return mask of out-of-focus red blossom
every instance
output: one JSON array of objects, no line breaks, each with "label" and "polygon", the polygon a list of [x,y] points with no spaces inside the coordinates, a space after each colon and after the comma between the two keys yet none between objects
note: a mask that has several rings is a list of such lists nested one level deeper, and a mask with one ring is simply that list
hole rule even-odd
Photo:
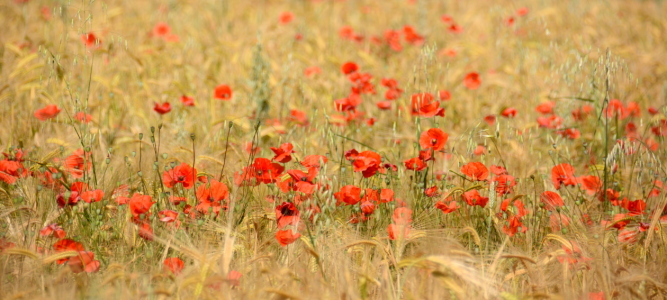
[{"label": "out-of-focus red blossom", "polygon": [[165,210],[158,212],[159,221],[163,222],[176,224],[175,225],[176,228],[180,227],[180,221],[178,221],[178,212],[173,210]]},{"label": "out-of-focus red blossom", "polygon": [[578,121],[582,121],[584,120],[593,113],[594,109],[594,107],[589,105],[583,105],[583,106],[579,108],[572,111],[572,115],[574,120]]},{"label": "out-of-focus red blossom", "polygon": [[552,114],[553,112],[553,108],[555,107],[555,103],[552,101],[548,101],[540,104],[536,107],[536,111],[540,113],[545,115]]},{"label": "out-of-focus red blossom", "polygon": [[654,135],[663,137],[667,136],[667,119],[662,119],[657,122],[656,126],[652,126],[651,129],[651,130]]},{"label": "out-of-focus red blossom", "polygon": [[277,231],[276,235],[276,239],[280,244],[280,245],[284,247],[292,243],[301,237],[301,233],[294,233],[294,231],[290,229],[288,230],[281,230]]},{"label": "out-of-focus red blossom", "polygon": [[481,80],[479,74],[476,72],[471,72],[465,75],[463,82],[464,84],[469,90],[475,90],[479,88],[481,84]]},{"label": "out-of-focus red blossom", "polygon": [[420,145],[423,149],[431,149],[434,151],[438,151],[443,149],[448,139],[448,134],[442,130],[438,128],[431,128],[421,134],[419,141]]},{"label": "out-of-focus red blossom", "polygon": [[233,94],[232,90],[228,85],[222,84],[217,86],[216,86],[214,90],[214,98],[220,100],[228,101],[231,100]]},{"label": "out-of-focus red blossom", "polygon": [[83,149],[77,149],[72,155],[68,156],[65,160],[65,170],[74,178],[82,178],[84,171],[91,170],[92,164],[90,157],[90,153],[84,153]]},{"label": "out-of-focus red blossom", "polygon": [[285,25],[291,23],[294,19],[294,14],[291,12],[287,11],[280,13],[279,20],[280,24]]},{"label": "out-of-focus red blossom", "polygon": [[440,195],[439,191],[437,186],[431,186],[433,187],[426,188],[424,191],[424,195],[428,197],[436,197]]},{"label": "out-of-focus red blossom", "polygon": [[181,184],[183,188],[188,189],[192,188],[194,185],[195,177],[197,173],[197,170],[185,163],[181,163],[181,164],[168,171],[164,171],[162,175],[162,179],[164,184],[167,188],[172,188],[178,184]]},{"label": "out-of-focus red blossom", "polygon": [[489,175],[489,171],[485,165],[480,162],[471,162],[461,167],[461,172],[465,175],[469,177],[474,181],[482,181],[487,179]]},{"label": "out-of-focus red blossom", "polygon": [[640,232],[637,228],[623,228],[625,229],[619,230],[617,240],[621,243],[629,243],[627,244],[635,243],[639,240],[638,236]]},{"label": "out-of-focus red blossom", "polygon": [[194,99],[194,98],[189,96],[183,95],[180,98],[181,103],[185,106],[195,106]]},{"label": "out-of-focus red blossom", "polygon": [[515,20],[514,16],[510,16],[504,19],[504,21],[505,25],[510,26],[514,25],[515,21]]},{"label": "out-of-focus red blossom", "polygon": [[233,286],[239,286],[240,284],[240,280],[242,276],[242,274],[241,273],[235,270],[231,270],[228,275],[227,278],[228,282]]},{"label": "out-of-focus red blossom", "polygon": [[650,107],[646,110],[648,111],[650,115],[655,115],[659,113],[659,109],[654,107]]},{"label": "out-of-focus red blossom", "polygon": [[436,202],[435,204],[435,208],[440,209],[443,213],[447,214],[451,213],[455,211],[460,207],[456,201],[453,201],[452,197],[451,196],[441,201]]},{"label": "out-of-focus red blossom", "polygon": [[593,258],[586,257],[581,250],[576,241],[570,240],[568,245],[563,245],[561,246],[565,253],[566,254],[557,256],[557,258],[561,264],[566,263],[569,265],[576,265],[582,263],[586,263]]},{"label": "out-of-focus red blossom", "polygon": [[53,223],[46,226],[40,230],[40,235],[43,236],[48,236],[52,235],[57,238],[61,239],[65,237],[66,236],[66,232],[57,223]]},{"label": "out-of-focus red blossom", "polygon": [[412,224],[412,211],[406,207],[399,207],[394,210],[392,217],[392,222],[387,228],[388,235],[391,240],[404,239],[408,237],[412,229],[411,222]]},{"label": "out-of-focus red blossom", "polygon": [[403,32],[406,42],[407,42],[411,44],[416,45],[418,46],[423,44],[424,42],[424,37],[418,34],[412,26],[407,25],[403,27]]},{"label": "out-of-focus red blossom", "polygon": [[308,155],[300,162],[302,166],[309,168],[313,167],[315,168],[319,168],[326,164],[328,160],[326,156],[320,155]]},{"label": "out-of-focus red blossom", "polygon": [[175,275],[177,275],[181,273],[184,267],[184,263],[180,258],[176,257],[167,257],[163,262],[163,264],[165,271],[168,271]]},{"label": "out-of-focus red blossom", "polygon": [[81,37],[81,38],[83,42],[86,46],[88,48],[97,49],[101,47],[102,41],[91,32],[84,34]]},{"label": "out-of-focus red blossom", "polygon": [[528,14],[529,10],[527,7],[522,7],[516,10],[516,14],[519,16],[524,16]]},{"label": "out-of-focus red blossom", "polygon": [[578,183],[580,183],[582,187],[586,192],[587,194],[592,195],[596,194],[602,190],[603,186],[602,182],[598,176],[588,175],[590,176],[581,176],[576,179]]},{"label": "out-of-focus red blossom", "polygon": [[19,177],[23,177],[28,175],[27,169],[24,167],[20,161],[15,161],[4,159],[6,160],[0,160],[0,181],[3,181],[8,184],[15,184]]},{"label": "out-of-focus red blossom", "polygon": [[353,62],[350,62],[352,61],[344,63],[341,67],[341,71],[346,75],[348,75],[357,71],[358,71],[359,68],[357,64]]},{"label": "out-of-focus red blossom", "polygon": [[580,138],[581,134],[579,130],[575,128],[567,128],[567,129],[556,131],[556,133],[564,137],[564,138],[573,139],[573,140],[576,139]]},{"label": "out-of-focus red blossom", "polygon": [[445,112],[443,108],[440,108],[440,102],[435,100],[434,96],[429,93],[419,93],[411,96],[411,113],[413,116],[417,116],[429,118],[430,117],[439,116],[444,117]]},{"label": "out-of-focus red blossom", "polygon": [[646,206],[646,202],[645,201],[640,199],[632,201],[631,201],[627,199],[623,199],[620,206],[624,208],[629,211],[628,215],[631,216],[636,216],[641,215],[645,213]]},{"label": "out-of-focus red blossom", "polygon": [[508,118],[513,118],[516,116],[517,112],[517,110],[516,109],[512,107],[507,107],[509,108],[505,108],[501,113],[502,116]]},{"label": "out-of-focus red blossom", "polygon": [[463,32],[463,28],[460,26],[452,22],[448,28],[449,32],[453,33],[458,34]]},{"label": "out-of-focus red blossom", "polygon": [[57,195],[56,200],[59,207],[59,208],[63,208],[67,205],[72,206],[76,205],[81,199],[80,195],[78,192],[74,192],[70,191],[70,192],[61,193]]},{"label": "out-of-focus red blossom", "polygon": [[302,111],[298,110],[291,110],[290,112],[290,116],[287,118],[291,121],[301,126],[307,126],[309,122],[306,113]]},{"label": "out-of-focus red blossom", "polygon": [[550,214],[549,226],[553,233],[554,232],[558,232],[569,225],[571,220],[568,216],[563,213],[558,212],[554,212]]},{"label": "out-of-focus red blossom", "polygon": [[307,77],[311,77],[315,75],[319,74],[322,72],[320,67],[316,66],[312,66],[304,69],[304,75]]},{"label": "out-of-focus red blossom", "polygon": [[550,191],[546,191],[541,194],[540,199],[543,204],[544,204],[546,209],[552,211],[564,206],[564,202],[560,195],[554,192]]},{"label": "out-of-focus red blossom", "polygon": [[603,291],[599,292],[589,292],[588,295],[588,300],[606,300],[606,299],[605,295]]},{"label": "out-of-focus red blossom", "polygon": [[158,113],[158,114],[163,115],[171,111],[171,106],[169,102],[159,103],[155,102],[157,103],[154,103],[154,107],[153,110]]},{"label": "out-of-focus red blossom", "polygon": [[[73,240],[69,239],[62,239],[53,244],[53,247],[54,251],[58,252],[71,251],[85,251],[85,250],[82,244]],[[63,264],[69,260],[69,258],[63,258],[56,261],[59,264]]]},{"label": "out-of-focus red blossom", "polygon": [[290,143],[282,143],[278,148],[274,147],[270,147],[270,148],[275,154],[275,156],[271,159],[274,161],[282,163],[286,163],[292,160],[291,154],[295,152],[291,149],[293,149],[293,145]]},{"label": "out-of-focus red blossom", "polygon": [[10,249],[15,247],[15,243],[13,243],[8,241],[4,238],[0,238],[0,253],[1,253],[6,249]]},{"label": "out-of-focus red blossom", "polygon": [[417,157],[404,161],[404,166],[405,164],[406,169],[416,171],[421,171],[425,169],[426,169],[427,165],[421,158]]},{"label": "out-of-focus red blossom", "polygon": [[73,273],[79,273],[83,272],[92,273],[99,271],[100,263],[99,261],[94,259],[94,253],[89,251],[79,251],[78,255],[70,257],[68,261],[68,265]]},{"label": "out-of-focus red blossom", "polygon": [[490,126],[493,126],[495,124],[496,120],[496,116],[494,115],[488,115],[484,117],[484,121]]},{"label": "out-of-focus red blossom", "polygon": [[337,199],[338,203],[344,203],[348,205],[353,205],[358,203],[361,199],[361,188],[357,187],[353,185],[346,185],[341,188],[339,192],[334,193],[334,197]]},{"label": "out-of-focus red blossom", "polygon": [[57,105],[51,104],[39,109],[34,112],[34,116],[41,121],[45,121],[49,119],[55,118],[59,113],[61,110]]},{"label": "out-of-focus red blossom", "polygon": [[78,112],[74,115],[74,119],[82,123],[88,123],[92,120],[92,116],[89,114],[84,113],[86,112]]},{"label": "out-of-focus red blossom", "polygon": [[560,189],[562,183],[566,186],[575,186],[577,183],[577,179],[574,174],[575,170],[571,165],[566,163],[562,163],[553,167],[551,171],[551,176],[552,182],[554,186],[557,190]]},{"label": "out-of-focus red blossom", "polygon": [[439,100],[442,101],[447,101],[451,100],[451,93],[449,91],[445,90],[442,90],[438,92]]},{"label": "out-of-focus red blossom", "polygon": [[485,146],[483,145],[476,145],[478,146],[474,149],[473,154],[476,156],[480,156],[486,153],[487,150]]}]

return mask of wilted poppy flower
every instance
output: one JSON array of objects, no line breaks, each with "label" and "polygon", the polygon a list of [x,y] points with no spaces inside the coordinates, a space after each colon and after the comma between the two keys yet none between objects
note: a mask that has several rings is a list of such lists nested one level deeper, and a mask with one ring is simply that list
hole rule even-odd
[{"label": "wilted poppy flower", "polygon": [[489,171],[485,165],[480,162],[471,162],[461,167],[461,172],[472,179],[474,181],[478,181],[487,180],[489,173]]},{"label": "wilted poppy flower", "polygon": [[181,273],[183,268],[184,268],[184,263],[180,258],[176,257],[169,257],[164,260],[163,265],[165,270],[170,271],[172,274],[177,275]]},{"label": "wilted poppy flower", "polygon": [[296,235],[291,229],[289,230],[279,230],[276,234],[276,240],[284,247],[292,243],[298,239],[299,239],[301,235],[300,233],[296,233]]},{"label": "wilted poppy flower", "polygon": [[38,119],[42,121],[48,120],[49,119],[54,118],[58,115],[61,110],[55,105],[51,104],[44,107],[35,111],[34,116]]},{"label": "wilted poppy flower", "polygon": [[84,34],[82,36],[82,40],[84,44],[85,44],[87,48],[99,48],[101,45],[101,40],[95,36],[91,31],[90,33]]},{"label": "wilted poppy flower", "polygon": [[431,128],[421,134],[419,141],[420,145],[423,149],[433,149],[434,151],[438,151],[443,149],[448,139],[448,134],[442,130],[438,128]]},{"label": "wilted poppy flower", "polygon": [[223,84],[215,87],[214,92],[214,97],[219,100],[224,100],[226,101],[231,100],[232,96],[232,91],[230,87],[227,85]]},{"label": "wilted poppy flower", "polygon": [[271,159],[274,161],[282,163],[286,163],[292,160],[291,154],[295,152],[291,149],[293,149],[293,145],[290,143],[284,143],[278,148],[274,147],[270,147],[270,148],[275,154],[275,156]]},{"label": "wilted poppy flower", "polygon": [[155,111],[161,115],[165,114],[171,111],[171,106],[169,102],[165,102],[161,104],[156,102],[155,104],[154,102],[154,111]]},{"label": "wilted poppy flower", "polygon": [[197,172],[194,168],[185,163],[181,163],[181,164],[177,166],[170,170],[164,172],[162,176],[163,182],[166,187],[171,188],[180,183],[186,189],[191,189],[194,185],[195,177]]},{"label": "wilted poppy flower", "polygon": [[357,71],[358,70],[358,66],[356,63],[352,62],[347,62],[342,65],[341,70],[344,74],[348,75]]},{"label": "wilted poppy flower", "polygon": [[463,82],[466,87],[471,90],[474,90],[479,88],[481,84],[480,75],[476,72],[472,72],[467,74],[464,78]]}]

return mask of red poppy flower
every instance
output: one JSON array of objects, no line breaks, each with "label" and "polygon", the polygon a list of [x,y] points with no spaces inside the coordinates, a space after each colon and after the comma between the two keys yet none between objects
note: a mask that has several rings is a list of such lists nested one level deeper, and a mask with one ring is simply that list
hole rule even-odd
[{"label": "red poppy flower", "polygon": [[514,16],[510,16],[505,19],[504,20],[505,25],[510,26],[514,25],[515,21],[515,20]]},{"label": "red poppy flower", "polygon": [[432,149],[435,151],[443,150],[444,146],[448,139],[448,134],[438,128],[431,128],[421,134],[419,142],[420,142],[420,146],[424,149]]},{"label": "red poppy flower", "polygon": [[457,210],[457,209],[461,207],[456,203],[458,202],[449,200],[451,201],[439,201],[435,203],[435,208],[440,209],[443,213],[448,214],[453,212]]},{"label": "red poppy flower", "polygon": [[444,117],[444,109],[440,107],[440,102],[436,101],[435,100],[433,95],[429,93],[421,93],[412,95],[411,100],[411,114],[414,116],[429,117],[440,116]]},{"label": "red poppy flower", "polygon": [[101,201],[104,196],[104,192],[99,189],[91,191],[88,191],[81,193],[81,199],[87,203],[97,202]]},{"label": "red poppy flower", "polygon": [[154,102],[154,111],[160,114],[161,115],[163,115],[171,111],[171,106],[169,102],[165,102],[161,104],[156,102],[155,104]]},{"label": "red poppy flower", "polygon": [[195,106],[194,99],[193,97],[185,96],[187,95],[182,95],[180,98],[181,103],[185,106]]},{"label": "red poppy flower", "polygon": [[404,164],[407,170],[420,171],[424,170],[427,166],[425,162],[420,158],[419,157],[415,157],[404,161]]},{"label": "red poppy flower", "polygon": [[552,211],[556,210],[556,209],[564,206],[564,202],[560,195],[557,193],[550,191],[544,191],[540,196],[540,198],[541,202],[545,204],[545,208],[548,210]]},{"label": "red poppy flower", "polygon": [[151,196],[147,195],[143,195],[136,193],[129,199],[129,204],[130,210],[134,218],[137,219],[142,215],[146,215],[149,211],[152,206],[155,202],[153,202]]},{"label": "red poppy flower", "polygon": [[540,113],[541,114],[552,114],[553,112],[553,108],[555,107],[555,103],[552,101],[548,101],[540,104],[536,107],[536,111]]},{"label": "red poppy flower", "polygon": [[528,14],[529,10],[527,7],[522,7],[518,9],[517,8],[516,14],[519,16],[524,16]]},{"label": "red poppy flower", "polygon": [[418,46],[423,44],[424,42],[424,37],[420,35],[415,31],[413,27],[405,25],[403,29],[403,33],[406,41],[407,42],[411,44],[416,45]]},{"label": "red poppy flower", "polygon": [[152,32],[154,37],[164,37],[168,36],[171,32],[171,29],[169,25],[163,22],[158,22],[154,27]]},{"label": "red poppy flower", "polygon": [[278,224],[278,229],[282,229],[288,225],[292,225],[297,226],[300,220],[300,213],[294,203],[288,202],[284,202],[275,208],[277,224]]},{"label": "red poppy flower", "polygon": [[646,206],[646,202],[645,201],[640,199],[638,200],[630,201],[626,199],[623,199],[621,206],[629,211],[628,215],[631,216],[636,216],[641,215],[645,213]]},{"label": "red poppy flower", "polygon": [[163,222],[168,223],[172,223],[178,220],[178,212],[173,210],[163,210],[157,213],[160,221]]},{"label": "red poppy flower", "polygon": [[[73,251],[85,251],[83,245],[80,243],[70,239],[62,239],[53,244],[53,248],[56,252]],[[63,264],[69,260],[69,258],[63,258],[56,261],[59,264]]]},{"label": "red poppy flower", "polygon": [[226,101],[231,100],[232,96],[232,91],[230,87],[228,85],[222,84],[223,85],[218,85],[214,90],[214,97],[219,100],[224,100]]},{"label": "red poppy flower", "polygon": [[349,205],[353,205],[357,203],[361,200],[361,188],[357,187],[353,185],[346,185],[341,188],[339,192],[333,194],[336,199],[337,199],[338,203],[345,203]]},{"label": "red poppy flower", "polygon": [[448,15],[447,16],[446,14],[441,16],[441,21],[445,23],[450,23],[454,21],[452,16]]},{"label": "red poppy flower", "polygon": [[326,156],[318,155],[308,155],[300,162],[304,167],[311,168],[311,167],[320,168],[322,165],[327,163],[327,158]]},{"label": "red poppy flower", "polygon": [[384,168],[383,168],[381,163],[382,159],[380,155],[372,151],[364,151],[360,153],[353,149],[345,153],[345,158],[351,161],[355,172],[362,172],[362,175],[366,178],[370,177],[374,175],[378,172],[384,172]]},{"label": "red poppy flower", "polygon": [[431,186],[433,187],[426,188],[424,191],[424,195],[428,197],[435,197],[440,196],[440,194],[437,186]]},{"label": "red poppy flower", "polygon": [[84,44],[85,44],[87,48],[99,48],[101,45],[101,40],[95,36],[91,31],[90,33],[84,34],[82,36],[82,40]]},{"label": "red poppy flower", "polygon": [[447,101],[451,100],[451,93],[449,91],[445,90],[442,90],[438,92],[438,94],[440,101]]},{"label": "red poppy flower", "polygon": [[655,115],[659,113],[659,110],[657,108],[653,107],[650,107],[647,109],[650,115]]},{"label": "red poppy flower", "polygon": [[501,113],[502,116],[508,118],[513,118],[516,116],[517,112],[517,110],[516,109],[512,107],[507,107],[509,108],[505,108]]},{"label": "red poppy flower", "polygon": [[164,260],[163,265],[165,270],[171,272],[172,274],[177,275],[181,273],[183,268],[184,268],[184,263],[180,258],[176,257],[169,257]]},{"label": "red poppy flower", "polygon": [[489,171],[485,165],[480,162],[471,162],[461,167],[461,172],[472,179],[474,181],[478,181],[487,180],[489,173]]},{"label": "red poppy flower", "polygon": [[23,177],[28,175],[27,169],[23,166],[21,162],[8,160],[0,160],[0,181],[4,181],[8,184],[14,184],[19,177]]},{"label": "red poppy flower", "polygon": [[496,181],[496,193],[501,194],[506,194],[511,193],[513,188],[516,184],[515,178],[513,176],[507,175],[498,175],[500,176],[496,176],[491,180]]},{"label": "red poppy flower", "polygon": [[68,261],[68,265],[73,273],[79,273],[84,272],[91,273],[99,271],[100,263],[99,261],[94,259],[94,253],[89,251],[79,251],[78,255],[70,257]]},{"label": "red poppy flower", "polygon": [[35,111],[34,116],[38,119],[42,121],[48,120],[49,119],[54,118],[58,115],[61,110],[55,105],[51,104],[44,107]]},{"label": "red poppy flower", "polygon": [[296,233],[296,235],[291,229],[289,230],[279,230],[276,234],[276,240],[284,247],[292,243],[298,239],[299,239],[301,235],[300,233]]},{"label": "red poppy flower", "polygon": [[452,33],[458,34],[459,33],[463,32],[463,28],[460,26],[454,23],[452,23],[448,28],[448,30]]},{"label": "red poppy flower", "polygon": [[304,75],[307,77],[311,77],[313,76],[321,73],[321,69],[317,66],[312,66],[310,67],[306,67],[308,68],[304,69]]},{"label": "red poppy flower", "polygon": [[474,90],[479,88],[481,84],[480,75],[476,72],[471,72],[466,75],[463,82],[466,87],[471,90]]},{"label": "red poppy flower", "polygon": [[197,170],[185,163],[181,163],[181,164],[168,171],[164,171],[162,176],[163,182],[166,187],[171,188],[180,183],[185,189],[189,189],[193,187]]},{"label": "red poppy flower", "polygon": [[306,113],[302,111],[298,110],[292,110],[290,111],[290,115],[288,118],[289,120],[294,122],[298,124],[298,125],[305,126],[309,124],[308,119]]},{"label": "red poppy flower", "polygon": [[527,228],[524,226],[519,217],[515,216],[512,216],[508,218],[508,224],[504,225],[502,229],[504,233],[511,237],[515,235],[516,233],[521,232],[523,233],[527,231]]},{"label": "red poppy flower", "polygon": [[603,185],[602,182],[598,176],[588,175],[590,176],[581,176],[577,178],[576,177],[577,182],[581,184],[582,188],[590,195],[593,195],[597,193],[602,190]]},{"label": "red poppy flower", "polygon": [[66,236],[66,232],[64,231],[62,227],[55,223],[46,226],[40,230],[40,235],[43,236],[48,236],[53,234],[54,237],[61,239],[65,237]]},{"label": "red poppy flower", "polygon": [[463,199],[468,205],[473,206],[477,205],[478,206],[484,207],[487,205],[489,198],[485,197],[483,197],[480,195],[478,190],[472,190],[462,194]]},{"label": "red poppy flower", "polygon": [[556,131],[556,134],[558,134],[564,137],[564,138],[573,139],[578,139],[581,135],[580,131],[578,129],[574,128],[567,128],[567,129]]},{"label": "red poppy flower", "polygon": [[83,149],[77,149],[72,155],[68,156],[65,160],[65,170],[74,178],[79,178],[83,177],[84,171],[88,170],[92,167],[92,163],[90,160],[90,153],[84,153]]},{"label": "red poppy flower", "polygon": [[294,15],[292,12],[286,11],[287,12],[282,12],[279,17],[279,22],[284,25],[288,24],[293,21],[294,17]]},{"label": "red poppy flower", "polygon": [[563,184],[573,186],[575,186],[577,182],[576,178],[574,175],[575,170],[570,164],[565,163],[554,166],[551,171],[551,176],[552,182],[554,186],[557,190],[560,189],[562,183]]},{"label": "red poppy flower", "polygon": [[291,149],[293,149],[293,145],[290,143],[285,143],[279,146],[279,148],[271,147],[270,148],[275,154],[275,156],[271,159],[274,161],[282,163],[286,163],[292,160],[291,154],[295,152]]},{"label": "red poppy flower", "polygon": [[348,75],[357,71],[358,70],[358,66],[356,63],[352,62],[347,62],[342,65],[341,70],[344,74]]}]

